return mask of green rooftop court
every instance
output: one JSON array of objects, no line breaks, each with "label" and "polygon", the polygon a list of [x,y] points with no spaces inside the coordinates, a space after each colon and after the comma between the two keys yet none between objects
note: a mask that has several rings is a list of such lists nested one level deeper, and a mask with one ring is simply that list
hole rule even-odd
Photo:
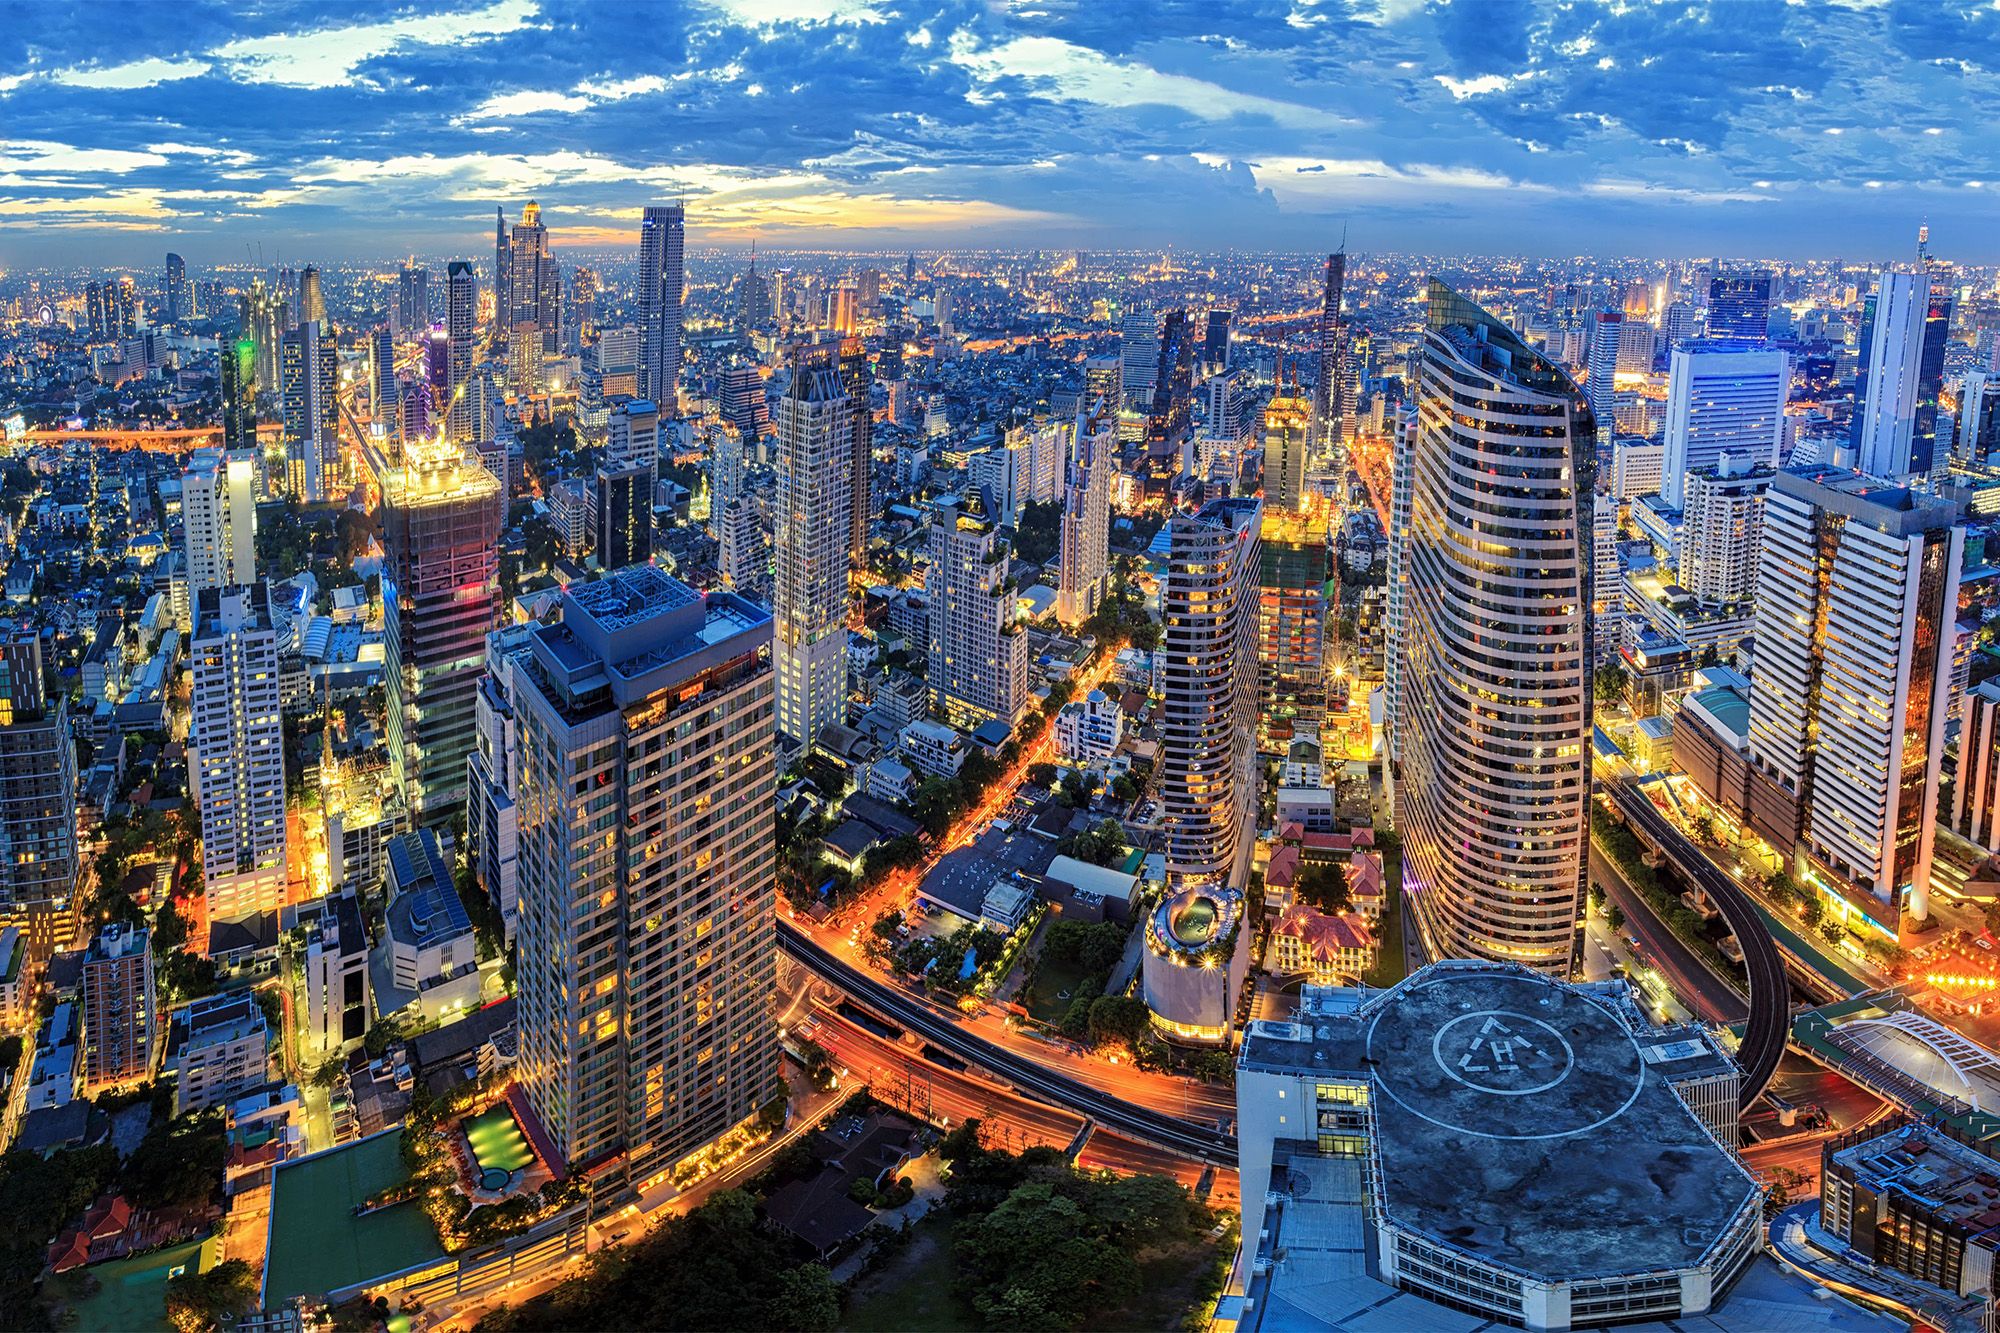
[{"label": "green rooftop court", "polygon": [[464,1124],[463,1129],[483,1177],[491,1178],[498,1172],[499,1185],[487,1180],[489,1188],[503,1188],[507,1176],[532,1164],[535,1158],[525,1134],[508,1104],[502,1101]]},{"label": "green rooftop court", "polygon": [[401,1158],[399,1133],[393,1130],[281,1165],[275,1175],[271,1208],[269,1253],[264,1288],[264,1308],[273,1310],[297,1295],[322,1295],[446,1257],[434,1228],[417,1201],[412,1200],[357,1216],[356,1209],[373,1197],[408,1180],[409,1174]]},{"label": "green rooftop court", "polygon": [[86,1330],[120,1330],[132,1333],[163,1333],[171,1328],[164,1309],[168,1278],[180,1272],[204,1272],[214,1267],[220,1256],[220,1236],[213,1236],[118,1260],[95,1265],[51,1279],[55,1291],[71,1290],[85,1272],[100,1285],[96,1293],[86,1298],[70,1298],[76,1328]]}]

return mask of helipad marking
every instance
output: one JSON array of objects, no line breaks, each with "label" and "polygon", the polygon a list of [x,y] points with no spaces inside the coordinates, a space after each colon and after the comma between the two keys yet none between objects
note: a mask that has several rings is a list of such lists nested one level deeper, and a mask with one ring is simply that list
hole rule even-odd
[{"label": "helipad marking", "polygon": [[[1574,1066],[1574,1052],[1566,1038],[1545,1021],[1513,1011],[1489,1010],[1463,1014],[1440,1026],[1433,1038],[1433,1057],[1450,1078],[1479,1091],[1505,1096],[1525,1096],[1560,1085]],[[1477,1022],[1478,1030],[1469,1034],[1455,1033],[1455,1029]]]}]

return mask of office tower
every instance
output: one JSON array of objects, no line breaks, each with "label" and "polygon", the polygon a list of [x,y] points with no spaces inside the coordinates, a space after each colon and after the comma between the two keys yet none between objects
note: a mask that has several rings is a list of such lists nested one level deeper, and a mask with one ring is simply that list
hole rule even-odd
[{"label": "office tower", "polygon": [[1674,302],[1667,307],[1662,324],[1662,331],[1670,348],[1674,345],[1699,335],[1702,327],[1702,312],[1700,307],[1684,302]]},{"label": "office tower", "polygon": [[753,244],[749,265],[740,281],[737,305],[737,327],[739,332],[746,335],[767,326],[771,322],[773,306],[770,282],[758,272]]},{"label": "office tower", "polygon": [[298,319],[300,323],[319,322],[330,334],[332,325],[328,321],[319,272],[316,267],[309,265],[301,271],[298,277]]},{"label": "office tower", "polygon": [[1600,430],[1611,431],[1615,418],[1615,382],[1625,322],[1623,313],[1600,311],[1593,316],[1590,332],[1586,389],[1591,412]]},{"label": "office tower", "polygon": [[1884,271],[1875,292],[1864,301],[1851,436],[1858,471],[1888,480],[1925,475],[1932,470],[1945,343],[1950,321],[1951,301],[1933,292],[1929,274]]},{"label": "office tower", "polygon": [[1271,399],[1264,414],[1262,432],[1265,476],[1264,499],[1269,508],[1297,512],[1304,507],[1311,418],[1311,403],[1280,386],[1277,395]]},{"label": "office tower", "polygon": [[1109,576],[1110,486],[1114,465],[1115,427],[1104,425],[1093,427],[1087,409],[1076,418],[1070,452],[1066,464],[1059,537],[1057,616],[1063,625],[1074,629],[1092,617],[1103,601]]},{"label": "office tower", "polygon": [[771,1093],[780,1060],[773,1004],[776,985],[772,620],[762,607],[728,593],[698,594],[654,568],[639,566],[566,590],[561,623],[532,630],[529,656],[514,669],[514,701],[520,732],[519,1079],[563,1162],[605,1164],[614,1180],[642,1189],[755,1113]]},{"label": "office tower", "polygon": [[524,208],[521,222],[512,228],[509,242],[508,275],[510,306],[507,322],[511,377],[516,396],[526,398],[540,391],[542,357],[558,352],[560,330],[559,267],[550,250],[546,226],[542,224],[539,203],[531,200]]},{"label": "office tower", "polygon": [[[1302,512],[1298,507],[1274,507],[1267,493],[1261,519],[1258,577],[1258,730],[1263,749],[1285,755],[1292,738],[1319,740],[1319,725],[1326,714],[1327,690],[1324,667],[1325,586],[1330,573],[1327,521],[1316,504]],[[1308,400],[1295,398],[1298,440],[1303,448],[1310,415]]]},{"label": "office tower", "polygon": [[852,284],[843,282],[831,292],[829,321],[832,332],[844,336],[851,336],[856,333],[858,326],[858,292]]},{"label": "office tower", "polygon": [[764,583],[770,564],[769,544],[755,506],[748,497],[738,494],[719,509],[713,522],[718,546],[718,569],[725,587],[735,590],[758,588]]},{"label": "office tower", "polygon": [[1776,467],[1784,431],[1784,411],[1790,384],[1789,359],[1785,351],[1737,343],[1692,341],[1674,347],[1670,361],[1660,495],[1670,508],[1683,508],[1685,474],[1691,470],[1713,468],[1725,453],[1754,464]]},{"label": "office tower", "polygon": [[498,603],[497,543],[506,508],[502,485],[475,456],[458,444],[410,443],[396,456],[369,451],[380,489],[385,553],[383,587],[386,629],[387,726],[391,773],[412,819],[426,827],[448,823],[464,801],[467,757],[472,748],[485,636],[496,618]]},{"label": "office tower", "polygon": [[256,447],[257,402],[256,346],[247,336],[233,340],[222,338],[217,341],[221,406],[221,423],[225,448],[232,451],[254,451]]},{"label": "office tower", "polygon": [[1716,277],[1709,283],[1707,330],[1709,337],[1763,343],[1768,339],[1771,302],[1771,275],[1767,272],[1757,272],[1725,277]]},{"label": "office tower", "polygon": [[253,343],[255,351],[255,382],[260,393],[278,393],[281,386],[280,366],[281,356],[280,303],[260,275],[253,278],[249,292],[242,299],[242,331]]},{"label": "office tower", "polygon": [[433,325],[418,343],[421,356],[420,367],[424,392],[429,402],[428,421],[434,433],[448,435],[448,415],[452,401],[451,346],[449,335],[442,325]]},{"label": "office tower", "polygon": [[1780,470],[1765,496],[1755,612],[1755,680],[1750,699],[1749,742],[1752,760],[1796,806],[1797,850],[1809,880],[1835,888],[1845,921],[1858,914],[1882,936],[1894,939],[1901,902],[1917,920],[1928,915],[1932,838],[1944,728],[1950,711],[1951,640],[1965,537],[1954,507],[1853,471],[1817,464]]},{"label": "office tower", "polygon": [[1093,429],[1108,425],[1115,425],[1123,399],[1123,365],[1121,357],[1105,355],[1087,358],[1084,363],[1084,386],[1081,406]]},{"label": "office tower", "polygon": [[1229,368],[1229,355],[1231,310],[1211,310],[1207,313],[1202,358],[1205,372],[1210,376],[1221,374]]},{"label": "office tower", "polygon": [[723,417],[735,427],[746,442],[761,439],[769,430],[770,419],[764,384],[759,366],[750,362],[739,362],[725,368],[722,378],[720,409]]},{"label": "office tower", "polygon": [[469,261],[453,261],[448,265],[447,284],[446,334],[448,339],[450,400],[446,418],[446,434],[454,443],[469,443],[475,438],[472,381],[473,358],[477,321],[478,291],[476,273]]},{"label": "office tower", "polygon": [[637,327],[626,326],[602,331],[596,348],[597,362],[602,379],[602,391],[606,399],[641,396],[640,381],[641,336]]},{"label": "office tower", "polygon": [[1989,679],[1967,691],[1963,697],[1958,767],[1954,784],[1950,826],[1959,835],[1989,850],[2000,842],[2000,679]]},{"label": "office tower", "polygon": [[1412,405],[1398,416],[1391,435],[1391,496],[1388,538],[1386,590],[1387,650],[1384,657],[1385,749],[1389,762],[1384,771],[1392,793],[1395,789],[1394,776],[1400,757],[1400,731],[1395,721],[1402,715],[1402,646],[1407,620],[1408,537],[1411,513],[1411,495],[1419,416]]},{"label": "office tower", "polygon": [[197,607],[202,591],[249,584],[255,580],[255,507],[257,496],[255,456],[250,453],[207,448],[194,451],[182,479],[182,518],[189,608]]},{"label": "office tower", "polygon": [[205,588],[191,599],[195,621],[190,650],[192,695],[189,743],[192,793],[200,812],[205,905],[210,922],[235,921],[284,906],[288,874],[284,752],[279,681],[279,648],[265,584]]},{"label": "office tower", "polygon": [[778,732],[796,749],[809,749],[826,727],[844,722],[847,675],[845,618],[852,523],[852,455],[851,400],[836,368],[800,364],[778,409],[776,434],[778,487],[774,544],[777,558],[773,600]]},{"label": "office tower", "polygon": [[859,313],[865,316],[879,314],[880,306],[881,271],[873,268],[863,268],[857,272],[855,282]]},{"label": "office tower", "polygon": [[1135,404],[1150,405],[1157,380],[1160,354],[1159,327],[1156,316],[1150,308],[1141,306],[1127,313],[1121,324],[1120,357],[1121,361],[1120,382],[1122,392]]},{"label": "office tower", "polygon": [[164,285],[165,317],[167,324],[177,324],[193,318],[194,314],[190,300],[190,292],[183,258],[176,253],[170,252],[166,255]]},{"label": "office tower", "polygon": [[40,937],[46,928],[60,934],[58,918],[77,890],[80,861],[77,840],[76,771],[66,695],[47,690],[39,631],[30,626],[0,623],[0,906],[0,922],[28,925],[30,937]]},{"label": "office tower", "polygon": [[81,1085],[85,1097],[145,1082],[151,1076],[159,1031],[153,957],[148,929],[113,921],[104,926],[88,948],[82,961],[80,988],[83,1012],[83,1053]]},{"label": "office tower", "polygon": [[102,337],[108,332],[104,286],[94,281],[85,285],[86,325],[88,333],[94,338]]},{"label": "office tower", "polygon": [[511,252],[509,232],[502,205],[496,207],[494,293],[494,323],[496,336],[504,339],[508,333],[513,309],[513,295],[511,279]]},{"label": "office tower", "polygon": [[1165,656],[1159,769],[1166,836],[1166,876],[1170,896],[1188,888],[1241,887],[1246,879],[1256,803],[1255,731],[1259,547],[1262,503],[1253,497],[1213,500],[1194,513],[1177,513],[1168,520],[1168,568],[1161,595],[1163,629],[1160,650]]},{"label": "office tower", "polygon": [[141,308],[137,298],[135,282],[129,277],[121,277],[116,284],[111,285],[107,298],[111,305],[107,312],[111,325],[111,331],[122,337],[130,337],[136,332]]},{"label": "office tower", "polygon": [[652,506],[658,466],[659,414],[653,402],[636,398],[617,405],[608,415],[606,445],[595,474],[595,542],[600,566],[607,571],[650,560],[652,539]]},{"label": "office tower", "polygon": [[1157,367],[1147,425],[1148,454],[1157,469],[1163,463],[1170,469],[1179,451],[1192,432],[1193,374],[1196,351],[1193,328],[1184,309],[1168,312],[1161,324]]},{"label": "office tower", "polygon": [[339,479],[340,452],[337,431],[337,358],[333,338],[323,335],[321,324],[309,321],[282,336],[282,383],[284,431],[291,494],[312,502],[328,500]]},{"label": "office tower", "polygon": [[1573,381],[1498,320],[1435,279],[1428,285],[1405,551],[1397,813],[1405,842],[1405,889],[1430,956],[1512,960],[1558,976],[1568,976],[1587,871],[1591,782],[1594,421]]},{"label": "office tower", "polygon": [[714,422],[708,433],[709,464],[708,469],[712,518],[718,515],[734,500],[744,494],[744,440],[741,432],[727,420]]},{"label": "office tower", "polygon": [[1346,255],[1343,251],[1328,255],[1324,272],[1321,310],[1318,333],[1318,369],[1312,408],[1312,433],[1315,446],[1322,450],[1330,449],[1342,436],[1345,416],[1350,406],[1346,401],[1347,330],[1342,314]]},{"label": "office tower", "polygon": [[951,290],[941,284],[934,286],[933,299],[933,319],[941,334],[950,334],[953,330],[953,298]]},{"label": "office tower", "polygon": [[399,399],[396,376],[394,335],[387,326],[372,330],[368,338],[369,362],[369,401],[371,421],[392,436],[397,433]]},{"label": "office tower", "polygon": [[1727,453],[1711,465],[1686,472],[1682,532],[1676,582],[1704,604],[1723,605],[1749,601],[1755,590],[1764,497],[1775,471],[1764,462]]},{"label": "office tower", "polygon": [[1012,564],[1005,541],[998,536],[996,519],[976,490],[962,497],[945,497],[936,503],[930,527],[929,562],[925,585],[929,606],[928,676],[934,703],[954,725],[969,730],[995,719],[1012,730],[1031,703],[1027,691],[1028,644],[1015,615],[1015,598],[1006,592]]},{"label": "office tower", "polygon": [[397,302],[394,308],[394,328],[405,335],[416,335],[431,326],[431,316],[428,292],[428,273],[425,268],[406,265],[399,268]]},{"label": "office tower", "polygon": [[597,307],[601,286],[597,271],[579,264],[571,270],[569,297],[564,310],[564,351],[571,355],[577,355],[595,338],[597,326]]},{"label": "office tower", "polygon": [[639,324],[642,340],[640,391],[671,416],[677,413],[683,341],[684,258],[685,209],[682,204],[646,206],[642,214],[639,251]]},{"label": "office tower", "polygon": [[1983,462],[2000,450],[2000,373],[1985,371],[1969,371],[1960,385],[1955,453],[1968,461]]},{"label": "office tower", "polygon": [[401,407],[400,438],[407,442],[428,441],[432,439],[432,423],[431,398],[427,386],[422,378],[405,374],[399,376],[396,397]]}]

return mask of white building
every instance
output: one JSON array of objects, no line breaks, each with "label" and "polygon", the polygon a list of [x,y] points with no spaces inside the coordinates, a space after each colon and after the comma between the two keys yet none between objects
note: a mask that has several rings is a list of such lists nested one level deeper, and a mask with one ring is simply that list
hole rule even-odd
[{"label": "white building", "polygon": [[1685,473],[1714,466],[1725,453],[1748,462],[1775,467],[1779,458],[1790,379],[1789,358],[1783,350],[1735,343],[1697,340],[1674,347],[1670,364],[1660,493],[1671,507],[1683,507]]},{"label": "white building", "polygon": [[175,1115],[188,1115],[229,1102],[269,1083],[269,1028],[255,994],[241,990],[197,998],[171,1013],[168,1045],[161,1072],[175,1074]]},{"label": "white building", "polygon": [[1120,380],[1122,396],[1128,401],[1150,402],[1158,377],[1159,329],[1157,317],[1150,308],[1139,308],[1126,313],[1121,325],[1120,356]]},{"label": "white building", "polygon": [[777,416],[778,488],[774,542],[776,558],[773,602],[778,732],[792,748],[808,751],[826,727],[844,722],[847,689],[846,624],[852,501],[850,398],[836,369],[802,365],[779,404]]},{"label": "white building", "polygon": [[1084,699],[1071,701],[1059,711],[1055,724],[1056,752],[1066,760],[1086,764],[1110,758],[1121,744],[1124,733],[1124,715],[1118,702],[1101,690],[1092,690]]},{"label": "white building", "polygon": [[1957,776],[1954,785],[1950,825],[1960,836],[1989,849],[2000,843],[2000,680],[1989,679],[1963,695]]},{"label": "white building", "polygon": [[206,906],[210,922],[230,921],[283,906],[288,873],[284,753],[278,659],[278,638],[269,613],[268,588],[261,584],[204,590],[198,602],[190,656],[192,671],[190,777],[200,814]]},{"label": "white building", "polygon": [[[1885,271],[1865,304],[1857,374],[1857,402],[1850,437],[1858,470],[1869,475],[1893,479],[1909,476],[1914,470],[1920,401],[1926,388],[1922,365],[1932,282],[1928,273]],[[1934,414],[1936,385],[1930,384],[1931,404]]]},{"label": "white building", "polygon": [[1662,490],[1666,453],[1665,442],[1647,440],[1644,436],[1618,436],[1613,443],[1613,479],[1611,493],[1617,500],[1632,501],[1644,496],[1658,494]]},{"label": "white building", "polygon": [[1801,879],[1829,888],[1852,926],[1858,914],[1893,941],[1903,897],[1914,918],[1927,916],[1937,795],[1952,668],[1951,646],[1964,541],[1953,506],[1848,470],[1813,464],[1779,471],[1765,498],[1755,616],[1755,665],[1750,724],[1751,759],[1799,803]]},{"label": "white building", "polygon": [[[196,450],[182,479],[181,517],[183,523],[189,608],[193,606],[202,590],[251,584],[255,579],[255,540],[256,460],[249,453],[227,453],[218,449]],[[182,622],[183,631],[193,628],[190,623]]]},{"label": "white building", "polygon": [[1724,605],[1749,599],[1754,594],[1764,498],[1774,474],[1773,469],[1726,453],[1713,465],[1690,469],[1686,474],[1676,582],[1705,604]]},{"label": "white building", "polygon": [[1015,600],[1006,589],[1011,573],[1010,555],[984,502],[976,492],[965,497],[944,497],[937,503],[931,524],[926,589],[929,602],[929,643],[927,672],[935,703],[955,725],[970,726],[997,719],[1011,730],[1022,718],[1030,703],[1027,687],[1028,644],[1015,619]]},{"label": "white building", "polygon": [[1097,612],[1105,593],[1109,572],[1110,487],[1114,441],[1111,430],[1090,430],[1085,416],[1080,415],[1074,425],[1073,446],[1067,463],[1060,531],[1057,617],[1066,627],[1077,627]]},{"label": "white building", "polygon": [[476,968],[476,934],[453,882],[434,831],[425,829],[400,836],[388,846],[387,907],[384,920],[384,948],[388,958],[390,982],[397,991],[418,993],[436,988],[441,983],[472,975]]},{"label": "white building", "polygon": [[908,724],[900,734],[899,741],[902,752],[916,769],[929,776],[948,780],[956,777],[969,753],[965,737],[951,727],[926,719],[919,719]]},{"label": "white building", "polygon": [[303,978],[306,1006],[301,1036],[304,1053],[315,1061],[343,1052],[364,1037],[372,1014],[367,938],[358,897],[349,893],[331,895],[299,908],[297,925],[304,933],[304,947],[292,955]]}]

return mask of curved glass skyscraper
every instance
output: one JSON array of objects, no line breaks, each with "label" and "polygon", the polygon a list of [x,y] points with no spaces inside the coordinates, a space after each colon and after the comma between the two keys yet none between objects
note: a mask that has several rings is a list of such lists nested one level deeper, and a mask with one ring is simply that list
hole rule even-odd
[{"label": "curved glass skyscraper", "polygon": [[1588,860],[1591,719],[1590,620],[1594,419],[1581,393],[1568,377],[1498,320],[1442,283],[1431,281],[1421,368],[1406,555],[1401,670],[1399,813],[1405,836],[1405,885],[1431,955],[1511,960],[1560,976],[1569,973]]}]

